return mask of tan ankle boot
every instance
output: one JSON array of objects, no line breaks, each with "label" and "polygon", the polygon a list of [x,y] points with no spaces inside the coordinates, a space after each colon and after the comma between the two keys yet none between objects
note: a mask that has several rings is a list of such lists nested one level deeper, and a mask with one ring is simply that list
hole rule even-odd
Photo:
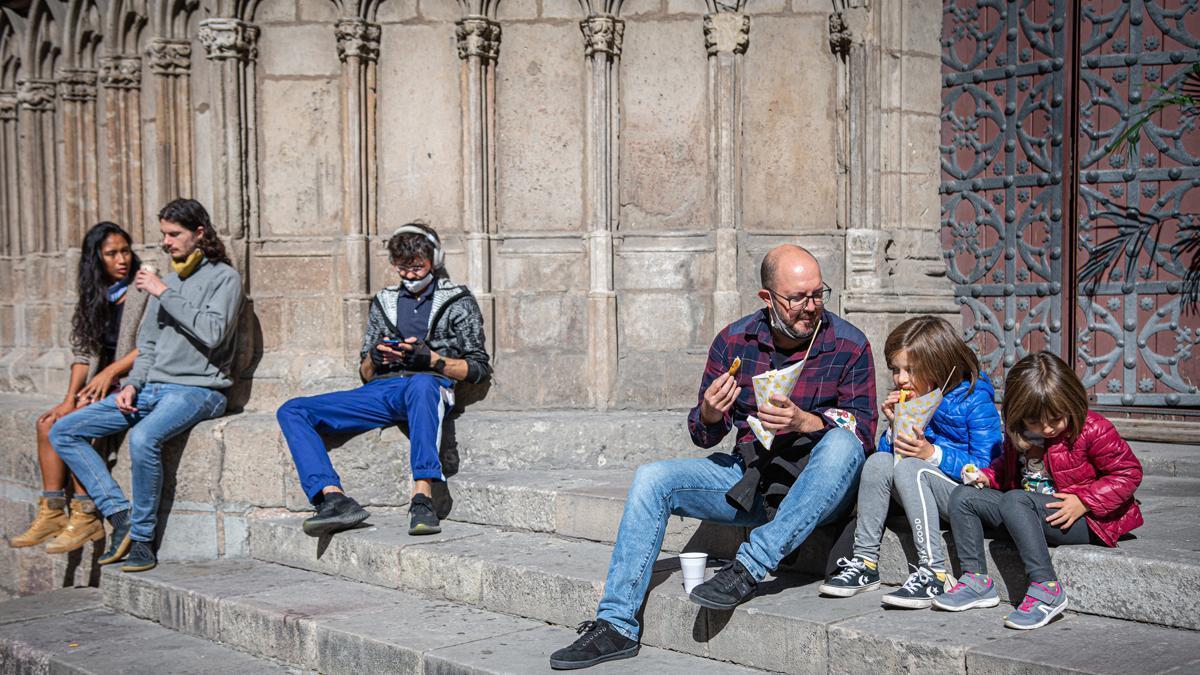
[{"label": "tan ankle boot", "polygon": [[10,540],[10,545],[14,548],[30,547],[41,543],[63,531],[68,526],[68,519],[64,512],[65,500],[58,498],[49,498],[41,497],[39,501],[38,511],[33,522],[26,531]]},{"label": "tan ankle boot", "polygon": [[47,544],[46,551],[51,554],[66,553],[81,548],[90,541],[104,540],[105,534],[103,522],[99,516],[93,503],[73,500],[71,504],[71,513],[66,528]]}]

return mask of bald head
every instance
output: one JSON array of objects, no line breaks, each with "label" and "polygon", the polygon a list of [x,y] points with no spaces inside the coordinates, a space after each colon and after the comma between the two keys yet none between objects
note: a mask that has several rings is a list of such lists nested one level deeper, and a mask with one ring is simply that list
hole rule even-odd
[{"label": "bald head", "polygon": [[771,249],[763,259],[760,269],[760,281],[762,288],[775,288],[781,276],[797,279],[810,279],[815,277],[820,284],[821,276],[819,263],[811,253],[802,247],[790,244],[784,244]]}]

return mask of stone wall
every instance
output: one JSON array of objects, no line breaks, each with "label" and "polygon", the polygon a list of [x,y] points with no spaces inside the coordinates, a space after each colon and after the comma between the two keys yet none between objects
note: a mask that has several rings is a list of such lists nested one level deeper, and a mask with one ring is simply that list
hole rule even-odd
[{"label": "stone wall", "polygon": [[866,0],[771,0],[705,4],[699,0],[460,0],[205,0],[199,3],[120,0],[36,0],[0,18],[0,390],[57,394],[65,384],[73,274],[81,232],[98,219],[113,219],[131,230],[149,258],[158,257],[156,209],[175,196],[194,196],[208,205],[243,274],[251,303],[244,321],[242,404],[267,411],[289,396],[351,385],[368,297],[393,280],[381,244],[401,222],[425,218],[444,234],[450,275],[470,285],[484,308],[497,376],[476,405],[481,409],[676,409],[691,405],[708,344],[719,327],[756,306],[757,266],[764,252],[781,241],[805,244],[821,257],[837,310],[865,329],[878,349],[888,329],[915,311],[958,316],[945,281],[938,231],[940,2],[871,3]]}]

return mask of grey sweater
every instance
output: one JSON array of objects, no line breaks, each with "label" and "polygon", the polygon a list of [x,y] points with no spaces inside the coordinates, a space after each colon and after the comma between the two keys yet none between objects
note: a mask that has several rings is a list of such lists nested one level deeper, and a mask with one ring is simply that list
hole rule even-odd
[{"label": "grey sweater", "polygon": [[227,388],[232,385],[231,368],[234,355],[236,329],[243,296],[239,274],[227,264],[210,262],[206,258],[193,274],[182,281],[174,271],[162,279],[168,288],[157,298],[150,298],[138,335],[137,345],[139,353],[126,383],[140,389],[148,382],[168,383],[219,389]]}]

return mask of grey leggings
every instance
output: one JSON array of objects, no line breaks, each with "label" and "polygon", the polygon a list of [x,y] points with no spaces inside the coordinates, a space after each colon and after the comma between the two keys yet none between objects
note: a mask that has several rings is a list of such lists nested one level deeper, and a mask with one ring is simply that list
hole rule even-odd
[{"label": "grey leggings", "polygon": [[905,512],[912,530],[919,564],[937,571],[946,571],[945,548],[941,535],[940,518],[948,514],[950,496],[959,483],[949,478],[936,466],[929,462],[912,457],[904,458],[894,466],[893,454],[877,452],[867,459],[860,479],[857,523],[854,539],[854,556],[877,561],[887,515],[894,490]]},{"label": "grey leggings", "polygon": [[1045,518],[1053,512],[1045,504],[1060,500],[1051,495],[1015,490],[1003,492],[990,488],[980,489],[968,486],[961,486],[953,492],[950,501],[950,519],[956,547],[962,571],[983,574],[987,573],[984,545],[984,527],[995,528],[1004,527],[1016,544],[1030,581],[1041,583],[1058,580],[1051,562],[1048,545],[1071,545],[1086,544],[1091,541],[1091,535],[1085,518],[1079,518],[1065,531],[1046,522]]}]

